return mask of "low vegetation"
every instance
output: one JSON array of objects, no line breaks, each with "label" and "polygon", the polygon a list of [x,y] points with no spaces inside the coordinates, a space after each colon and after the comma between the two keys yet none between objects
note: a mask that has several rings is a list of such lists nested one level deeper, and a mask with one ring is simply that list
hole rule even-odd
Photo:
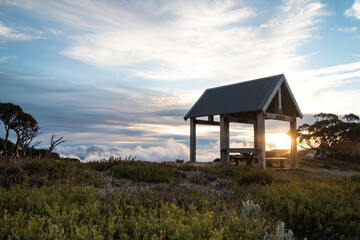
[{"label": "low vegetation", "polygon": [[0,159],[0,239],[176,239],[304,239],[360,239],[360,175],[349,177],[320,176],[301,170],[273,170],[261,171],[255,168],[248,168],[241,166],[221,167],[216,163],[201,164],[175,163],[153,163],[137,161],[131,158],[123,159],[111,159],[106,161],[83,163],[61,160],[48,159],[44,160],[34,159],[14,160]]}]

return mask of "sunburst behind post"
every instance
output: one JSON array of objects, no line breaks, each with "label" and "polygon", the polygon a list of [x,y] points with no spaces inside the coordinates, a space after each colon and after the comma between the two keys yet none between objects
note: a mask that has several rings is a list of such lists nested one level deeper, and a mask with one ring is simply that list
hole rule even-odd
[{"label": "sunburst behind post", "polygon": [[265,137],[266,139],[266,150],[281,149],[289,149],[290,151],[291,140],[290,136],[285,133],[266,133]]}]

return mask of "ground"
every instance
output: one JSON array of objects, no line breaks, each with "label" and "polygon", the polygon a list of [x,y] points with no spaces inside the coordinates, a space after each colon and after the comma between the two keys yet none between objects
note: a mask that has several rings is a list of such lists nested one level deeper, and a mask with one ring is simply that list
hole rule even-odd
[{"label": "ground", "polygon": [[265,170],[260,170],[256,167],[245,167],[244,161],[237,165],[222,167],[219,162],[203,163],[177,163],[173,162],[155,163],[118,158],[95,162],[83,163],[62,159],[0,159],[0,239],[171,239],[291,239],[292,233],[299,239],[360,239],[360,173],[358,164],[338,161],[333,159],[323,160],[308,158],[299,154],[299,168],[291,170],[289,161],[285,162],[285,168],[279,168],[277,163]]}]

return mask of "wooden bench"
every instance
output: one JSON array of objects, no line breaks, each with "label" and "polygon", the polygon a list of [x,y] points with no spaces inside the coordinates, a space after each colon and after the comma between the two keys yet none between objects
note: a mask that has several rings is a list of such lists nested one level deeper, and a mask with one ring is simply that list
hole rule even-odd
[{"label": "wooden bench", "polygon": [[252,160],[253,160],[255,156],[256,150],[255,148],[229,148],[225,149],[222,149],[222,151],[226,151],[227,154],[234,153],[240,153],[242,157],[236,158],[235,159],[235,165],[238,165],[240,160],[242,159],[246,160],[246,166],[252,166]]},{"label": "wooden bench", "polygon": [[[246,160],[246,166],[252,166],[252,160],[259,158],[255,155],[257,149],[253,148],[230,148],[226,149],[222,149],[222,151],[226,151],[228,153],[226,154],[233,153],[239,153],[242,155],[238,157],[235,157],[235,164],[238,165],[240,160],[242,159]],[[269,164],[270,167],[274,167],[272,165],[273,162],[279,162],[280,166],[280,168],[284,168],[284,163],[287,158],[285,157],[266,157],[266,163]]]}]

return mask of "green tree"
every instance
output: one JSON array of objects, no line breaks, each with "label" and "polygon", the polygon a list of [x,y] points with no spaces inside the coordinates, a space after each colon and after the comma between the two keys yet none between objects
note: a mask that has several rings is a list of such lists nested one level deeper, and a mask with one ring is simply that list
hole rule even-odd
[{"label": "green tree", "polygon": [[7,149],[7,144],[9,136],[10,130],[14,128],[17,123],[17,121],[19,114],[23,113],[23,112],[22,108],[18,105],[17,105],[10,103],[0,103],[0,120],[3,122],[5,130],[5,138],[3,141],[4,149],[4,153],[6,156],[8,152]]},{"label": "green tree", "polygon": [[345,115],[341,120],[337,115],[328,113],[320,113],[313,116],[317,119],[314,124],[304,124],[298,127],[299,145],[304,148],[313,149],[318,151],[321,143],[325,143],[331,156],[350,156],[359,158],[360,136],[360,118],[353,113]]},{"label": "green tree", "polygon": [[25,152],[29,145],[36,136],[40,134],[39,130],[40,128],[36,120],[29,114],[24,112],[20,106],[12,103],[0,103],[0,120],[4,123],[5,133],[5,139],[3,140],[4,150],[4,154],[8,155],[9,152],[7,147],[10,130],[12,130],[16,133],[17,137],[16,143],[15,152],[16,157],[19,157],[19,147]]},{"label": "green tree", "polygon": [[40,129],[37,122],[30,114],[22,112],[23,113],[18,114],[17,119],[16,117],[15,123],[12,129],[14,130],[17,136],[16,147],[16,152],[15,152],[17,159],[19,156],[19,149],[20,145],[23,150],[27,148],[23,146],[28,146],[33,139],[39,134]]}]

